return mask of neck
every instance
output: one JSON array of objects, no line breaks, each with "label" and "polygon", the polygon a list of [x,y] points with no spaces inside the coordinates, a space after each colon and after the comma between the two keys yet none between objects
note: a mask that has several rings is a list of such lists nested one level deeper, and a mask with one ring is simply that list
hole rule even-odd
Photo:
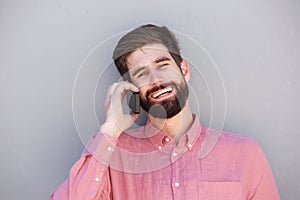
[{"label": "neck", "polygon": [[149,114],[149,118],[152,124],[158,129],[159,129],[170,136],[174,138],[174,140],[178,143],[179,140],[184,133],[189,129],[193,122],[193,116],[188,102],[186,102],[186,104],[184,108],[176,115],[171,118],[167,119],[165,119],[155,118],[150,115]]}]

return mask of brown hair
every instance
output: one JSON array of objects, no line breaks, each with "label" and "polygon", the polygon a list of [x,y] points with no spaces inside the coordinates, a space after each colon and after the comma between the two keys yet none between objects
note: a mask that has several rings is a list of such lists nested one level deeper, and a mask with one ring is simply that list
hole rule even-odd
[{"label": "brown hair", "polygon": [[148,25],[143,25],[131,31],[122,37],[119,41],[114,50],[113,55],[113,59],[116,66],[120,74],[124,80],[131,80],[127,72],[128,72],[127,59],[130,54],[136,50],[146,45],[153,44],[163,44],[168,50],[170,54],[178,66],[179,68],[182,61],[182,58],[180,54],[180,48],[177,40],[175,36],[168,28],[164,26],[160,27],[152,24],[146,24]]}]

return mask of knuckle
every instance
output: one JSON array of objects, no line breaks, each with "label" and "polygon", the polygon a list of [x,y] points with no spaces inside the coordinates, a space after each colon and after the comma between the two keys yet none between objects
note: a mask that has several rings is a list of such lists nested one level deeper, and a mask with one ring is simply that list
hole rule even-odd
[{"label": "knuckle", "polygon": [[115,82],[115,83],[112,84],[112,87],[115,87],[119,84]]}]

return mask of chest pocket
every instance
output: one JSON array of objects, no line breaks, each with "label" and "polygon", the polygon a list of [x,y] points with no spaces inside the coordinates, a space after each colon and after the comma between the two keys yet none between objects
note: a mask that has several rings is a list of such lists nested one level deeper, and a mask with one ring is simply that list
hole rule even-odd
[{"label": "chest pocket", "polygon": [[240,182],[199,182],[199,195],[200,199],[211,200],[242,200],[242,186]]}]

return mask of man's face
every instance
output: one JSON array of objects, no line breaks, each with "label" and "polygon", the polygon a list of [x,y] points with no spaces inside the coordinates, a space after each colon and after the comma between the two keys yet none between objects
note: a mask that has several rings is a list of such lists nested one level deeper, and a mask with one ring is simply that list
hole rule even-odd
[{"label": "man's face", "polygon": [[133,52],[127,59],[129,74],[133,83],[140,89],[141,105],[143,109],[154,117],[159,118],[170,118],[178,114],[185,105],[188,95],[188,88],[186,82],[189,78],[189,71],[186,62],[182,62],[180,69],[177,65],[165,46],[161,44],[154,44],[152,45],[147,45]]}]

